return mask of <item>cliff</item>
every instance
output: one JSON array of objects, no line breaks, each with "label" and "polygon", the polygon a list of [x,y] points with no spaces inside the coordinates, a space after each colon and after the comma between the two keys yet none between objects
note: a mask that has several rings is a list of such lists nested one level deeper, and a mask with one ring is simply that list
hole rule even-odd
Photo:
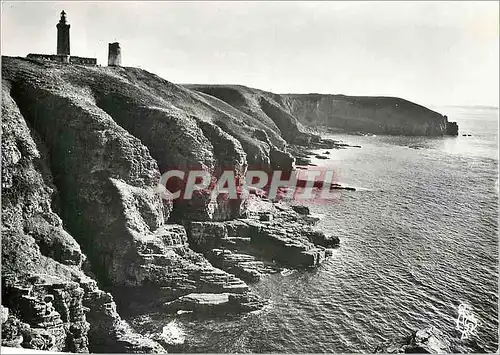
[{"label": "cliff", "polygon": [[[171,83],[145,71],[134,68],[89,67],[36,61],[2,56],[2,344],[43,350],[85,352],[160,352],[165,350],[161,345],[138,334],[120,317],[119,313],[169,308],[169,304],[208,294],[208,299],[225,299],[218,309],[230,312],[250,311],[262,307],[265,301],[250,292],[247,283],[280,268],[272,259],[298,267],[318,265],[327,255],[327,247],[337,244],[304,222],[302,216],[283,206],[278,209],[270,202],[266,217],[248,210],[249,201],[220,198],[214,203],[202,192],[189,201],[165,200],[156,192],[160,176],[166,169],[205,170],[217,177],[225,168],[243,177],[249,165],[271,171],[277,167],[292,169],[293,159],[286,151],[286,140],[267,116],[252,116],[216,98]],[[297,260],[288,261],[287,255],[293,254]]]},{"label": "cliff", "polygon": [[308,94],[288,94],[282,96],[285,102],[285,106],[292,115],[296,117],[303,124],[307,126],[323,126],[335,128],[350,132],[360,132],[377,134],[437,136],[448,135],[458,135],[458,125],[454,122],[449,122],[447,117],[422,106],[400,98],[390,97],[371,97],[336,95]]},{"label": "cliff", "polygon": [[[229,169],[242,178],[249,168],[268,171],[293,169],[294,159],[287,150],[288,144],[330,144],[311,134],[302,122],[300,100],[240,86],[179,86],[141,69],[121,67],[91,67],[45,62],[2,56],[2,345],[46,350],[81,352],[163,352],[162,345],[137,333],[119,315],[154,310],[169,312],[184,309],[199,312],[244,312],[261,308],[266,302],[250,291],[248,284],[285,267],[315,267],[332,254],[330,249],[339,245],[339,237],[325,235],[313,227],[315,220],[306,210],[264,200],[253,195],[230,200],[222,194],[215,202],[205,192],[196,192],[192,200],[170,200],[162,198],[157,189],[161,174],[170,169],[208,171],[214,178]],[[419,124],[443,129],[443,123],[431,123],[422,117]],[[180,180],[175,182],[179,188],[186,182]]]}]

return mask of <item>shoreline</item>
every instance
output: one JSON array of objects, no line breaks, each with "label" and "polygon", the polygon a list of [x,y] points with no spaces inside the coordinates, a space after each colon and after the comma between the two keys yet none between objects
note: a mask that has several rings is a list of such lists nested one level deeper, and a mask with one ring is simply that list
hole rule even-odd
[{"label": "shoreline", "polygon": [[[9,121],[8,138],[8,173],[5,184],[10,204],[3,212],[11,226],[4,250],[11,261],[2,275],[4,286],[3,323],[10,333],[7,341],[20,346],[34,346],[54,350],[84,351],[161,351],[161,343],[141,336],[122,321],[127,309],[137,313],[158,310],[172,314],[192,312],[200,316],[254,312],[266,306],[266,300],[252,293],[250,284],[270,274],[317,267],[328,258],[341,242],[338,238],[314,229],[317,219],[303,206],[257,199],[254,206],[246,206],[247,200],[232,204],[220,198],[213,206],[200,193],[193,202],[172,203],[158,199],[153,193],[162,171],[173,165],[205,167],[213,172],[230,165],[239,174],[250,165],[260,166],[266,171],[293,169],[293,155],[303,163],[298,169],[311,166],[311,152],[318,159],[329,159],[325,150],[360,148],[305,132],[278,97],[250,88],[243,88],[237,98],[242,106],[178,86],[136,68],[87,68],[6,58],[2,69],[5,77],[3,92]],[[332,183],[328,189],[354,190],[348,186]]]}]

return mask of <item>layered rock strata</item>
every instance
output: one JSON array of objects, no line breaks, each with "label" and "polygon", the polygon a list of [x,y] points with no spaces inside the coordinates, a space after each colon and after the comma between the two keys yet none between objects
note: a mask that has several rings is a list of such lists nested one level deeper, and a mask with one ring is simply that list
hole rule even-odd
[{"label": "layered rock strata", "polygon": [[[288,206],[281,203],[274,203],[268,202],[268,211],[257,213],[249,213],[249,217],[221,222],[190,222],[188,228],[188,238],[193,249],[202,252],[213,264],[250,282],[258,280],[264,275],[278,271],[284,266],[293,268],[302,267],[316,267],[331,255],[331,249],[339,246],[339,238],[335,236],[327,236],[322,232],[314,229],[310,223],[312,219],[307,214],[308,210]],[[298,210],[303,213],[298,213],[293,210]]]},{"label": "layered rock strata", "polygon": [[485,353],[485,351],[472,336],[462,340],[458,331],[454,334],[448,334],[433,326],[428,327],[412,331],[409,335],[405,336],[400,339],[396,339],[383,344],[378,345],[373,352],[390,354],[399,353],[419,353],[432,354],[455,353]]}]

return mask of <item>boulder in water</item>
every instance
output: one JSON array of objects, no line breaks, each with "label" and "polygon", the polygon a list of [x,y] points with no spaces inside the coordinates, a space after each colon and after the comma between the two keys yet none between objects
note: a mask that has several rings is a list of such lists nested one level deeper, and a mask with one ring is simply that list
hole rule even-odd
[{"label": "boulder in water", "polygon": [[452,351],[450,342],[446,339],[445,335],[438,329],[432,326],[415,331],[409,336],[398,341],[394,341],[388,344],[379,345],[374,351],[374,353],[425,353],[434,354],[451,353]]}]

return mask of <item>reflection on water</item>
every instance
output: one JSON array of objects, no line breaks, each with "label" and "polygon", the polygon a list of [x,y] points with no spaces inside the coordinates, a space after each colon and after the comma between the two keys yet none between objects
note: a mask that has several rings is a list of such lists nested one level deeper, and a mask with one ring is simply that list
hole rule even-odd
[{"label": "reflection on water", "polygon": [[[252,286],[261,296],[271,299],[271,306],[262,312],[229,318],[197,320],[187,316],[179,318],[186,332],[185,352],[352,352],[371,351],[379,342],[406,334],[413,329],[434,325],[450,336],[461,337],[455,329],[458,304],[469,304],[479,322],[474,338],[478,346],[470,350],[496,351],[498,342],[498,200],[498,111],[456,109],[445,112],[451,120],[457,120],[461,130],[472,136],[430,138],[381,136],[373,137],[338,135],[332,137],[363,147],[359,149],[331,150],[331,160],[318,160],[313,163],[337,170],[340,183],[367,188],[362,191],[338,191],[336,201],[327,204],[310,206],[313,212],[324,216],[319,226],[324,232],[340,236],[341,245],[332,258],[316,270],[298,272],[288,275],[273,275]],[[159,326],[169,320],[155,319]]]}]

